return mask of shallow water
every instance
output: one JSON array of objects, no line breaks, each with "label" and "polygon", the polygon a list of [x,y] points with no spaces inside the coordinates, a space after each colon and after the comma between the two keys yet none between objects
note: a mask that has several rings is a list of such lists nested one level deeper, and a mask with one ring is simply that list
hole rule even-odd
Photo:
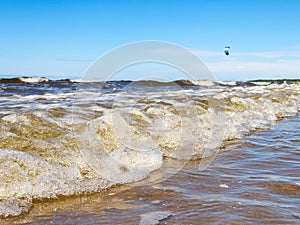
[{"label": "shallow water", "polygon": [[96,194],[65,198],[51,201],[36,202],[30,212],[15,219],[6,219],[6,224],[152,224],[156,224],[157,220],[161,224],[300,224],[300,179],[299,175],[300,169],[300,134],[299,129],[300,117],[283,120],[267,130],[257,131],[237,142],[228,143],[226,148],[220,152],[210,167],[202,172],[198,170],[199,161],[190,161],[185,167],[170,178],[157,183],[146,182],[141,184],[118,186]]},{"label": "shallow water", "polygon": [[[201,223],[228,224],[254,224],[261,223],[294,224],[299,223],[299,148],[300,140],[298,128],[300,123],[297,116],[300,108],[300,84],[266,84],[257,86],[253,84],[221,84],[217,82],[198,82],[192,85],[187,82],[182,86],[175,84],[149,82],[73,83],[64,81],[53,83],[13,83],[0,85],[0,180],[0,214],[2,223],[67,224],[120,224],[124,223],[137,224],[165,223],[170,224],[197,224]],[[17,216],[13,218],[4,219],[8,216]]]}]

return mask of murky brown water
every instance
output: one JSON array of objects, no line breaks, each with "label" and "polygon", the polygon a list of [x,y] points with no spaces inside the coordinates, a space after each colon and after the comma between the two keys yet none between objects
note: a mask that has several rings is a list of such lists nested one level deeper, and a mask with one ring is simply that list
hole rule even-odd
[{"label": "murky brown water", "polygon": [[209,168],[203,171],[198,170],[199,161],[191,162],[173,176],[158,183],[139,185],[130,185],[114,187],[100,193],[63,198],[49,201],[35,202],[29,213],[13,218],[1,220],[1,224],[143,224],[300,224],[300,117],[282,120],[269,129],[256,132],[238,142],[228,143],[227,147],[221,151]]}]

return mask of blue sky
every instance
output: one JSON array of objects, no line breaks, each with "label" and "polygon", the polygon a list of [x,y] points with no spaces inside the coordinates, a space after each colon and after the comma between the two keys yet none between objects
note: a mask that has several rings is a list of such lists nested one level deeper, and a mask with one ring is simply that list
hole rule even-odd
[{"label": "blue sky", "polygon": [[[91,64],[99,57],[112,49],[124,44],[144,40],[160,40],[177,44],[190,50],[197,55],[208,67],[218,80],[243,80],[259,78],[300,78],[300,1],[296,0],[248,0],[181,0],[122,1],[80,0],[0,0],[0,75],[5,76],[11,75],[34,76],[46,76],[52,78],[80,78]],[[231,55],[227,57],[222,53],[225,45],[231,45]],[[132,77],[124,73],[124,79]]]}]

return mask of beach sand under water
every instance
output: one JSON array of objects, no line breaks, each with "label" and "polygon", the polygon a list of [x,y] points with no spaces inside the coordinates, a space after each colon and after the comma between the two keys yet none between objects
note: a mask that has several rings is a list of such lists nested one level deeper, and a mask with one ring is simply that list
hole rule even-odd
[{"label": "beach sand under water", "polygon": [[[52,83],[26,83],[1,86],[1,147],[0,161],[1,171],[0,200],[1,224],[300,224],[300,135],[299,128],[300,84],[267,84],[261,85],[251,84],[198,83],[185,86],[137,84],[126,89],[119,83],[113,83],[95,102],[95,89],[100,88],[96,84],[83,86],[79,91],[78,84]],[[188,114],[189,105],[195,106]],[[161,89],[168,86],[168,92]]]}]

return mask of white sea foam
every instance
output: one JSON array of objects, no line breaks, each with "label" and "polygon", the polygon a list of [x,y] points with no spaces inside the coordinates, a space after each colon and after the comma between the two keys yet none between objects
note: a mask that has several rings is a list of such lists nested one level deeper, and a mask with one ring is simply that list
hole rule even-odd
[{"label": "white sea foam", "polygon": [[195,85],[197,85],[205,87],[209,87],[214,86],[214,82],[213,81],[205,80],[200,80],[198,81],[193,81],[191,82]]},{"label": "white sea foam", "polygon": [[[0,194],[0,211],[2,216],[17,215],[24,211],[28,211],[31,205],[32,199],[52,198],[58,195],[69,195],[87,192],[96,191],[110,186],[111,184],[103,179],[100,178],[91,171],[89,175],[89,167],[87,166],[85,161],[78,152],[59,152],[63,157],[58,160],[53,158],[47,159],[42,159],[37,155],[35,155],[24,152],[0,149],[0,153],[1,171],[0,175],[1,179]],[[81,171],[85,169],[86,168],[86,174],[82,175]],[[53,157],[58,157],[57,153],[53,153]],[[62,159],[67,157],[66,162]]]},{"label": "white sea foam", "polygon": [[50,81],[46,78],[39,77],[35,78],[31,77],[23,77],[19,78],[21,81],[29,83],[34,83],[43,82],[47,82]]}]

